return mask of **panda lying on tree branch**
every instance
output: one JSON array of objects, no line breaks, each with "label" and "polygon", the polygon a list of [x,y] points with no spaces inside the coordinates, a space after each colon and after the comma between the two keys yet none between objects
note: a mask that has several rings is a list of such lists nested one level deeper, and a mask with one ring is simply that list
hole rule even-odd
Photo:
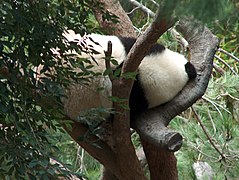
[{"label": "panda lying on tree branch", "polygon": [[[171,51],[160,44],[155,44],[145,56],[138,68],[138,71],[131,92],[129,100],[130,116],[131,121],[136,119],[137,115],[146,110],[163,104],[173,99],[183,88],[189,80],[195,78],[197,74],[194,66],[182,55],[176,52]],[[112,52],[111,57],[121,66],[136,40],[135,38],[122,37],[94,34],[86,35],[82,37],[72,31],[68,31],[65,36],[68,41],[77,43],[81,51],[81,55],[78,56],[95,62],[94,70],[102,73],[106,70],[105,61],[105,53],[107,50],[109,40],[112,44]],[[72,104],[78,107],[67,108],[68,113],[74,114],[73,120],[82,111],[88,110],[92,108],[102,107],[107,108],[112,108],[112,102],[107,98],[111,96],[112,86],[109,77],[105,76],[101,78],[95,78],[90,85],[91,88],[104,88],[103,92],[90,91],[84,87],[78,88],[79,92],[77,98],[79,102]],[[70,101],[65,103],[65,107],[69,106]]]}]

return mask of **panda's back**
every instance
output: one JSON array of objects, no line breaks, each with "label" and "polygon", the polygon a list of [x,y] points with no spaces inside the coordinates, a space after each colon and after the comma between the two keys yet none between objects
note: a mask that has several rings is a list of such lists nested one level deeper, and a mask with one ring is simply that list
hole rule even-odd
[{"label": "panda's back", "polygon": [[169,101],[175,97],[182,89],[188,81],[188,76],[185,70],[185,65],[188,61],[183,56],[176,52],[174,52],[168,49],[163,50],[165,51],[159,53],[146,56],[141,63],[139,67],[139,71],[138,78],[142,87],[144,95],[148,103],[148,108],[151,108],[160,105]]}]

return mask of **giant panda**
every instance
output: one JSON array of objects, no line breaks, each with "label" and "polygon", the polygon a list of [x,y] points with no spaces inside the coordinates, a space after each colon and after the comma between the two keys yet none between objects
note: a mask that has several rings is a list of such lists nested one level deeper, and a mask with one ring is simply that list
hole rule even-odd
[{"label": "giant panda", "polygon": [[[189,80],[195,78],[197,74],[194,66],[181,54],[172,51],[160,44],[156,44],[152,46],[148,53],[146,54],[138,68],[137,74],[131,91],[129,100],[130,116],[131,121],[135,120],[139,114],[146,110],[166,103],[173,99],[183,88]],[[76,42],[82,53],[77,55],[81,58],[86,58],[94,64],[94,71],[101,72],[105,71],[105,51],[107,51],[109,40],[112,44],[112,58],[116,60],[121,66],[136,40],[135,38],[95,34],[86,35],[82,37],[69,30],[65,35],[68,42]],[[103,76],[99,77],[96,77],[92,79],[89,86],[85,86],[77,84],[72,86],[70,91],[67,92],[68,100],[65,100],[65,108],[68,114],[71,118],[76,119],[80,112],[83,111],[99,107],[112,108],[112,103],[108,97],[111,96],[111,91],[112,87],[111,82],[108,76]],[[104,91],[97,91],[95,90],[100,87],[104,87]],[[78,93],[71,93],[73,88]]]}]

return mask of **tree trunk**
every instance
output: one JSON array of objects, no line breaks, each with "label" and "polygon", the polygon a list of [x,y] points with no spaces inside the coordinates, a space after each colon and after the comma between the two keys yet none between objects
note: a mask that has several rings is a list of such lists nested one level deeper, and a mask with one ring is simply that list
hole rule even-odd
[{"label": "tree trunk", "polygon": [[177,161],[177,160],[173,152],[170,152],[166,150],[159,148],[155,146],[151,143],[149,143],[145,140],[141,138],[141,142],[143,146],[146,158],[148,163],[150,174],[150,179],[153,180],[178,180]]},{"label": "tree trunk", "polygon": [[113,174],[112,173],[112,172],[108,170],[108,169],[103,167],[102,170],[101,178],[99,179],[104,180],[120,180]]}]

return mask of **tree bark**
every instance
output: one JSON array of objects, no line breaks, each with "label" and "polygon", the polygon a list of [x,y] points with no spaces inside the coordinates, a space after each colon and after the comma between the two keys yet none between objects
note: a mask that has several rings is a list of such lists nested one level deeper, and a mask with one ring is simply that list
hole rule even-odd
[{"label": "tree bark", "polygon": [[[95,16],[98,22],[103,29],[107,31],[107,34],[114,35],[118,35],[128,37],[136,37],[136,34],[131,21],[123,9],[118,0],[97,0],[97,2],[101,4],[102,9],[97,6],[92,7],[94,8],[94,10]],[[109,13],[114,15],[118,17],[118,23],[112,22],[113,21],[104,20],[104,18],[103,17],[105,12],[109,12]]]},{"label": "tree bark", "polygon": [[101,163],[110,171],[112,172],[119,177],[121,177],[121,174],[117,165],[115,162],[115,155],[111,148],[106,143],[102,141],[96,136],[90,133],[87,127],[79,123],[75,122],[73,122],[71,129],[64,125],[64,128],[72,138],[76,142],[83,148],[92,156]]},{"label": "tree bark", "polygon": [[107,169],[108,168],[103,167],[102,170],[101,178],[99,179],[104,180],[119,180],[112,172]]},{"label": "tree bark", "polygon": [[150,180],[178,180],[177,161],[177,160],[173,152],[170,152],[164,149],[156,147],[155,145],[141,138],[141,142],[143,146],[146,158],[148,163],[150,174]]}]

